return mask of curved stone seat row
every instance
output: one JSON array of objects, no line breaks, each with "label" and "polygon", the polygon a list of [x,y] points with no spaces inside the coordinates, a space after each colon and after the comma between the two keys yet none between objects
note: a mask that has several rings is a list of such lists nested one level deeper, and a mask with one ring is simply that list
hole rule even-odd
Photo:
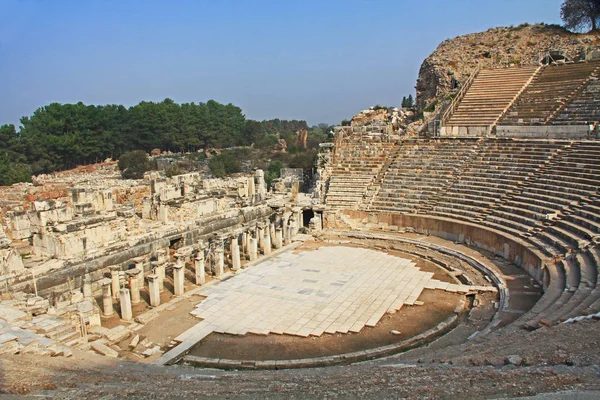
[{"label": "curved stone seat row", "polygon": [[[600,142],[586,141],[536,141],[518,140],[508,141],[487,139],[477,142],[456,140],[474,152],[455,153],[455,158],[440,150],[445,146],[426,141],[401,144],[401,151],[395,154],[399,161],[392,160],[384,174],[380,189],[368,210],[429,215],[473,223],[493,229],[524,240],[536,247],[548,257],[556,260],[551,287],[557,290],[549,304],[540,304],[525,322],[534,327],[544,324],[553,324],[574,316],[600,311],[600,290],[596,287],[598,280],[600,233]],[[427,163],[421,163],[424,149],[427,149]],[[503,158],[498,154],[511,154]],[[419,151],[410,151],[413,146]]]}]

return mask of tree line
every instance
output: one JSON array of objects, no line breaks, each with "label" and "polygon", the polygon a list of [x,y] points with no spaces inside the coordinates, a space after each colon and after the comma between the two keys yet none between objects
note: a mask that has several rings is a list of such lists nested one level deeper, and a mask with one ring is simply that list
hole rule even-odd
[{"label": "tree line", "polygon": [[213,100],[203,103],[190,103],[178,104],[168,98],[160,102],[143,102],[128,108],[121,105],[96,105],[54,103],[38,108],[32,115],[21,118],[21,127],[17,130],[13,124],[0,126],[0,185],[6,185],[21,181],[27,181],[32,174],[46,173],[100,161],[109,158],[117,159],[122,154],[136,150],[151,151],[156,148],[177,152],[195,151],[201,148],[222,148],[251,145],[267,147],[277,141],[276,132],[292,140],[295,130],[308,128],[305,121],[270,120],[261,122],[246,119],[240,108],[231,104],[222,104]]}]

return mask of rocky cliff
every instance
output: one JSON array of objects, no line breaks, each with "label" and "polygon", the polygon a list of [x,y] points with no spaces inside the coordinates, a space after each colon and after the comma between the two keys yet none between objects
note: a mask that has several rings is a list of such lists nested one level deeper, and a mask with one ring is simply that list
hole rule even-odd
[{"label": "rocky cliff", "polygon": [[507,27],[493,28],[483,32],[465,35],[443,41],[421,66],[416,88],[416,108],[421,111],[436,100],[446,97],[454,87],[460,86],[479,65],[483,67],[496,67],[517,64],[528,65],[537,64],[550,54],[555,59],[579,60],[599,56],[600,50],[600,33],[586,34],[571,33],[559,26],[542,24],[530,25],[525,24],[517,27]]}]

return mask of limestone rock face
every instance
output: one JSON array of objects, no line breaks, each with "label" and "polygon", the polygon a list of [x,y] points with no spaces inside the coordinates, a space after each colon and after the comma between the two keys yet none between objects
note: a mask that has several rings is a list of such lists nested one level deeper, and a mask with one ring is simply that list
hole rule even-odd
[{"label": "limestone rock face", "polygon": [[537,65],[549,52],[554,57],[560,58],[564,57],[569,60],[582,60],[597,56],[600,51],[600,33],[581,34],[571,33],[556,25],[535,24],[516,27],[505,27],[493,28],[486,31],[457,37],[442,42],[432,54],[422,63],[416,87],[416,109],[421,111],[437,99],[442,99],[448,95],[454,86],[460,86],[479,65],[483,68],[517,65]]}]

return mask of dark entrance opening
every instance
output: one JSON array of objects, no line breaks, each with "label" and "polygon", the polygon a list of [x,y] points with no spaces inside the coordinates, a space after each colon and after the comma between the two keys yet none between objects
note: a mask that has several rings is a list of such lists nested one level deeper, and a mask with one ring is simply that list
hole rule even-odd
[{"label": "dark entrance opening", "polygon": [[306,209],[308,210],[303,210],[302,216],[303,218],[303,225],[304,227],[308,227],[310,221],[315,215],[314,211],[311,209]]},{"label": "dark entrance opening", "polygon": [[557,63],[563,63],[571,60],[566,54],[561,51],[548,51],[543,57],[540,61],[540,64],[545,65],[547,65]]}]

